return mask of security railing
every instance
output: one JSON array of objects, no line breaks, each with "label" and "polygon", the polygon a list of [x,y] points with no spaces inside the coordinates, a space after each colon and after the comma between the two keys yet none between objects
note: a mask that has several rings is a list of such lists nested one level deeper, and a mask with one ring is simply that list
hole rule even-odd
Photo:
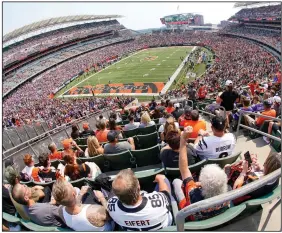
[{"label": "security railing", "polygon": [[225,202],[230,201],[248,194],[252,192],[281,177],[281,169],[277,169],[277,170],[265,176],[238,189],[233,190],[223,194],[197,202],[186,207],[178,212],[176,216],[177,231],[179,232],[183,232],[184,230],[185,218],[193,214],[210,208],[216,206],[223,204]]},{"label": "security railing", "polygon": [[276,137],[267,133],[266,133],[243,124],[241,124],[242,117],[245,115],[252,115],[262,117],[268,119],[277,121],[281,122],[281,119],[272,117],[270,116],[263,115],[258,113],[250,112],[242,110],[240,110],[240,114],[237,127],[236,134],[236,140],[239,134],[239,131],[240,127],[241,127],[254,132],[262,135],[277,141],[280,142],[281,142],[281,138]]}]

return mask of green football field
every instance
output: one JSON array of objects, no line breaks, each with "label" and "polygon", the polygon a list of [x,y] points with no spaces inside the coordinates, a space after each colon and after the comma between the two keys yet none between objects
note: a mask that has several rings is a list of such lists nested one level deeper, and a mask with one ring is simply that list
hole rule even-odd
[{"label": "green football field", "polygon": [[90,74],[83,77],[78,78],[72,82],[59,93],[57,94],[62,94],[69,90],[70,88],[77,87],[94,86],[98,84],[108,84],[110,80],[111,84],[120,83],[125,84],[135,82],[162,82],[166,83],[168,79],[176,70],[181,63],[180,57],[186,57],[191,51],[193,47],[183,46],[178,47],[152,48],[148,49],[137,52],[123,59],[108,67],[100,72]]}]

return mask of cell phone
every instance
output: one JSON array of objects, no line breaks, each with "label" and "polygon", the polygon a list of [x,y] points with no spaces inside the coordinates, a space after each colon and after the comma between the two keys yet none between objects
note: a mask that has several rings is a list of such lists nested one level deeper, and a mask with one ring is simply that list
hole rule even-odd
[{"label": "cell phone", "polygon": [[250,153],[248,150],[244,155],[245,160],[248,162],[248,167],[250,167],[252,162]]}]

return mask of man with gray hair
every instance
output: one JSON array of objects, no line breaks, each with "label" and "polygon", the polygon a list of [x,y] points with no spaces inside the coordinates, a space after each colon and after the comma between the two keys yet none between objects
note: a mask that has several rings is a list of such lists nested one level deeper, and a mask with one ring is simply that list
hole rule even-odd
[{"label": "man with gray hair", "polygon": [[[193,130],[192,126],[187,126],[181,136],[180,142],[179,157],[179,167],[182,179],[182,180],[176,178],[173,182],[174,189],[176,196],[178,203],[179,201],[180,210],[192,204],[200,201],[206,199],[219,195],[228,191],[227,181],[227,176],[224,171],[218,165],[214,164],[206,165],[201,171],[199,177],[199,182],[195,182],[189,169],[188,164],[187,156],[186,139]],[[226,202],[221,205],[194,214],[188,217],[189,221],[199,220],[203,220],[214,216],[219,214],[223,212],[228,208],[229,202]]]},{"label": "man with gray hair", "polygon": [[157,185],[154,192],[150,193],[142,193],[141,195],[139,181],[131,169],[125,169],[118,173],[112,184],[112,189],[115,196],[114,196],[108,200],[108,210],[111,218],[125,230],[134,231],[156,231],[172,224],[171,203],[171,189],[168,181],[164,175],[159,174],[154,178]]}]

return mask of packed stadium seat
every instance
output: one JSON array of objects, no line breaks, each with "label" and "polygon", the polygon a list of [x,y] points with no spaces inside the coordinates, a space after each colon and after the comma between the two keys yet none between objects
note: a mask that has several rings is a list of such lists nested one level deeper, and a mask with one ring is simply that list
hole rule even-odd
[{"label": "packed stadium seat", "polygon": [[12,223],[16,223],[17,224],[21,223],[21,218],[18,217],[13,215],[7,214],[9,213],[2,212],[2,218],[8,222]]},{"label": "packed stadium seat", "polygon": [[88,162],[93,162],[100,168],[103,173],[104,171],[105,158],[104,155],[99,155],[95,156],[86,158],[82,158],[82,157],[78,159],[83,163]]},{"label": "packed stadium seat", "polygon": [[[179,168],[174,168],[164,167],[165,171],[165,175],[170,179],[172,180],[176,178],[180,178],[181,176]],[[195,164],[189,166],[189,168],[192,174],[196,174],[197,175],[199,174],[201,169],[207,162],[207,160],[203,160]]]},{"label": "packed stadium seat", "polygon": [[136,163],[138,167],[143,167],[143,166],[159,164],[161,163],[161,161],[159,157],[160,153],[160,149],[159,145],[155,145],[155,146],[149,148],[137,150],[132,150],[131,153],[136,159]]},{"label": "packed stadium seat", "polygon": [[154,124],[157,124],[159,123],[159,118],[155,119],[151,119],[156,123]]},{"label": "packed stadium seat", "polygon": [[152,133],[156,131],[156,126],[154,125],[150,126],[148,126],[144,128],[138,128],[138,133],[139,135],[143,135]]},{"label": "packed stadium seat", "polygon": [[51,160],[51,166],[55,167],[56,169],[60,163],[64,164],[66,163],[62,160],[56,160],[58,159],[54,160]]},{"label": "packed stadium seat", "polygon": [[132,137],[138,134],[138,130],[139,130],[137,127],[136,129],[125,131],[123,131],[124,135],[128,138],[128,137]]},{"label": "packed stadium seat", "polygon": [[85,178],[82,178],[77,180],[71,181],[70,180],[70,185],[71,183],[73,187],[75,187],[80,188],[86,184],[86,182]]},{"label": "packed stadium seat", "polygon": [[74,140],[77,144],[78,145],[87,145],[87,137],[85,138],[78,138]]},{"label": "packed stadium seat", "polygon": [[131,152],[127,150],[123,152],[115,154],[104,154],[105,160],[105,167],[106,167],[108,171],[113,171],[120,170],[128,168],[132,168],[136,167],[136,159],[132,156]]},{"label": "packed stadium seat", "polygon": [[233,155],[222,158],[214,159],[209,159],[207,160],[207,164],[218,164],[222,169],[227,164],[231,164],[235,162],[241,154],[242,152],[240,151]]},{"label": "packed stadium seat", "polygon": [[155,130],[155,132],[144,135],[137,135],[138,141],[138,145],[135,145],[139,148],[137,149],[144,149],[149,148],[153,146],[158,144],[158,134]]},{"label": "packed stadium seat", "polygon": [[[277,152],[281,152],[281,142],[279,142],[275,140],[274,139],[271,143],[271,145]],[[281,138],[281,131],[278,130],[277,132],[272,131],[272,136],[279,137],[277,138]]]}]

